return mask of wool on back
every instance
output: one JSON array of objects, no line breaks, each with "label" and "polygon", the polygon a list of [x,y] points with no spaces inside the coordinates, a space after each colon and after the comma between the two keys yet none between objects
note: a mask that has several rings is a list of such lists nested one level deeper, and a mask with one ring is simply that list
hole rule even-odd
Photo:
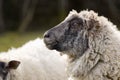
[{"label": "wool on back", "polygon": [[[14,48],[11,49],[7,52],[1,52],[0,55],[0,61],[7,62],[9,62],[11,60],[17,60],[21,62],[18,68],[16,69],[18,70],[12,70],[10,73],[11,76],[9,77],[12,77],[12,80],[66,80],[65,68],[65,64],[63,60],[62,59],[62,58],[57,51],[51,51],[46,48],[44,44],[42,39],[36,38],[38,39],[36,39],[32,41],[30,41],[21,47],[16,49]],[[13,76],[14,74],[14,78]]]}]

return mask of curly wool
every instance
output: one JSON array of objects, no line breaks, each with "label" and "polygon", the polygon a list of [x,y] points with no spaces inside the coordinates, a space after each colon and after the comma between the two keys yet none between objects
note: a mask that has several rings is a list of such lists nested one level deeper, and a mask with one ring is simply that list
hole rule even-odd
[{"label": "curly wool", "polygon": [[[83,19],[88,20],[93,20],[92,27],[93,27],[90,33],[89,34],[88,39],[89,41],[88,46],[89,44],[89,49],[86,50],[82,56],[72,62],[69,62],[67,70],[70,77],[69,76],[69,80],[120,80],[120,46],[120,33],[116,27],[116,25],[113,25],[113,23],[109,21],[108,20],[108,19],[102,16],[98,16],[98,14],[91,10],[92,11],[86,11],[88,10],[82,11],[79,13],[78,13],[74,10],[75,11],[71,11],[67,18],[64,20],[70,19],[73,15],[77,15]],[[89,23],[88,21],[87,23]]]},{"label": "curly wool", "polygon": [[15,60],[20,61],[20,63],[19,67],[15,70],[11,70],[9,73],[10,76],[9,77],[7,80],[66,80],[65,68],[65,64],[62,59],[60,55],[59,55],[57,51],[51,51],[46,48],[43,42],[43,40],[38,38],[38,39],[31,41],[30,41],[21,47],[16,49],[15,48],[11,49],[7,52],[1,52],[0,55],[0,61],[7,62],[12,61],[10,60]]},{"label": "curly wool", "polygon": [[68,71],[69,80],[120,80],[120,37],[119,39],[120,33],[116,27],[112,22],[108,21],[108,19],[102,16],[98,16],[98,14],[91,10],[92,11],[85,10],[78,13],[74,10],[70,12],[70,13],[66,19],[59,24],[45,32],[44,37],[44,41],[46,45],[49,49],[54,50],[54,49],[67,55],[69,60],[68,62],[67,73]]}]

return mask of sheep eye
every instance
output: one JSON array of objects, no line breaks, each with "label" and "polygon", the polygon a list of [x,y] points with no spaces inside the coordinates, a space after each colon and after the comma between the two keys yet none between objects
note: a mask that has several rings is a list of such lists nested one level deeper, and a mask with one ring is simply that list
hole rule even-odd
[{"label": "sheep eye", "polygon": [[71,25],[73,26],[77,26],[80,25],[76,22],[75,22]]},{"label": "sheep eye", "polygon": [[76,18],[72,19],[70,23],[71,25],[71,27],[76,27],[82,25],[83,25],[83,20],[80,18]]},{"label": "sheep eye", "polygon": [[74,19],[71,23],[71,25],[72,27],[79,26],[79,21],[75,20]]}]

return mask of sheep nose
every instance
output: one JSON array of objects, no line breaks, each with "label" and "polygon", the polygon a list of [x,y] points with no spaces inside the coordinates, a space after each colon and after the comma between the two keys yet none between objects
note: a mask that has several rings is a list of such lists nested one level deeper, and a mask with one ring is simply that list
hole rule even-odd
[{"label": "sheep nose", "polygon": [[51,32],[50,34],[47,30],[47,32],[45,32],[44,37],[45,38],[50,38]]},{"label": "sheep nose", "polygon": [[55,39],[55,36],[53,32],[49,31],[48,31],[44,33],[44,41],[46,44],[50,44],[54,43]]},{"label": "sheep nose", "polygon": [[44,38],[45,42],[51,42],[54,38],[54,34],[50,31],[48,31],[44,33]]}]

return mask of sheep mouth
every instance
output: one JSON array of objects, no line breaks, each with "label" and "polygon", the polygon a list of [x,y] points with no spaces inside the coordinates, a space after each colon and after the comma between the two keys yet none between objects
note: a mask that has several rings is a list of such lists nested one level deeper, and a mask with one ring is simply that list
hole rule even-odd
[{"label": "sheep mouth", "polygon": [[47,48],[51,50],[54,50],[55,48],[55,44],[46,44]]},{"label": "sheep mouth", "polygon": [[54,41],[56,42],[49,43],[45,43],[48,49],[52,50],[56,50],[61,52],[62,50],[60,46],[58,41]]}]

